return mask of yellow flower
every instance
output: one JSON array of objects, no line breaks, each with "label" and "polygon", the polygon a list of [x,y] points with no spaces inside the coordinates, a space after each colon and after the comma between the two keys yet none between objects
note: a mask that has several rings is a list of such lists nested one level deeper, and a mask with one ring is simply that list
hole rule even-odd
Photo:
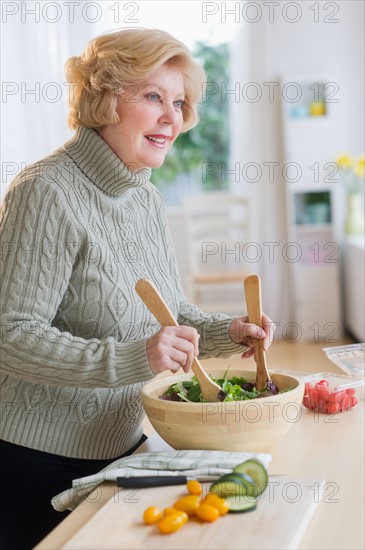
[{"label": "yellow flower", "polygon": [[353,164],[353,160],[349,155],[345,154],[337,158],[336,161],[337,165],[342,168],[350,168]]},{"label": "yellow flower", "polygon": [[364,155],[360,157],[355,164],[354,169],[354,171],[357,177],[361,178],[364,176],[365,170],[365,155]]}]

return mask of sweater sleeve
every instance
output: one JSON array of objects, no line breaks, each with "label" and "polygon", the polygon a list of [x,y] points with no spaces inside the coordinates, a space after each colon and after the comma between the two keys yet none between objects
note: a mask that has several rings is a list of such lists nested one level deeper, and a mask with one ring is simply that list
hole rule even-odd
[{"label": "sweater sleeve", "polygon": [[16,180],[7,193],[2,205],[0,228],[2,251],[0,262],[1,290],[1,351],[0,356],[1,373],[27,382],[61,386],[94,388],[113,387],[146,381],[154,377],[150,369],[146,352],[146,339],[135,342],[122,343],[109,336],[102,339],[84,339],[58,329],[52,323],[69,282],[73,267],[78,241],[78,236],[67,209],[54,186],[40,178],[29,178]]}]

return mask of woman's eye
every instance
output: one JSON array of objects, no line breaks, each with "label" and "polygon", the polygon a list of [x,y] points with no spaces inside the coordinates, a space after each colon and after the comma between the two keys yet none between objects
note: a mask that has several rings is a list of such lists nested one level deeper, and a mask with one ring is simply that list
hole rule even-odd
[{"label": "woman's eye", "polygon": [[175,106],[180,109],[182,108],[184,104],[184,100],[178,100],[176,101],[175,102]]},{"label": "woman's eye", "polygon": [[160,96],[158,94],[154,93],[149,93],[148,95],[147,93],[147,98],[152,100],[152,101],[156,102],[160,100]]}]

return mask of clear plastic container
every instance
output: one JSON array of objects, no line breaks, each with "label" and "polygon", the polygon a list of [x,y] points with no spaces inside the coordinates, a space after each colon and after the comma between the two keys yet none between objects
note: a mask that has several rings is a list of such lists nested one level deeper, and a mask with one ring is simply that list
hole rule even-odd
[{"label": "clear plastic container", "polygon": [[303,406],[310,410],[327,414],[333,414],[349,410],[356,406],[358,402],[357,389],[365,383],[364,378],[357,378],[339,374],[323,373],[309,374],[302,377],[305,384],[305,388],[303,400]]},{"label": "clear plastic container", "polygon": [[274,369],[269,372],[284,372],[289,375],[302,379],[305,384],[305,390],[303,400],[303,406],[310,410],[328,414],[332,414],[348,410],[356,406],[358,399],[357,392],[360,386],[365,385],[365,369],[364,365],[365,353],[365,343],[343,346],[329,347],[323,349],[328,359],[342,369],[347,374],[338,374],[329,372],[309,373],[304,372]]},{"label": "clear plastic container", "polygon": [[362,343],[344,346],[328,347],[323,349],[328,359],[339,367],[350,376],[362,377],[365,378],[365,344]]}]

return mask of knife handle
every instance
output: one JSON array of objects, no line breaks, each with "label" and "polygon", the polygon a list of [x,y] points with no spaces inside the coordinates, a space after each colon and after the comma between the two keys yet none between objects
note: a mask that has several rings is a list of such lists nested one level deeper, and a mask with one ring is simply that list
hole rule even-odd
[{"label": "knife handle", "polygon": [[156,487],[172,485],[179,485],[187,483],[187,476],[178,476],[148,476],[126,477],[117,477],[117,485],[124,488],[139,488]]}]

